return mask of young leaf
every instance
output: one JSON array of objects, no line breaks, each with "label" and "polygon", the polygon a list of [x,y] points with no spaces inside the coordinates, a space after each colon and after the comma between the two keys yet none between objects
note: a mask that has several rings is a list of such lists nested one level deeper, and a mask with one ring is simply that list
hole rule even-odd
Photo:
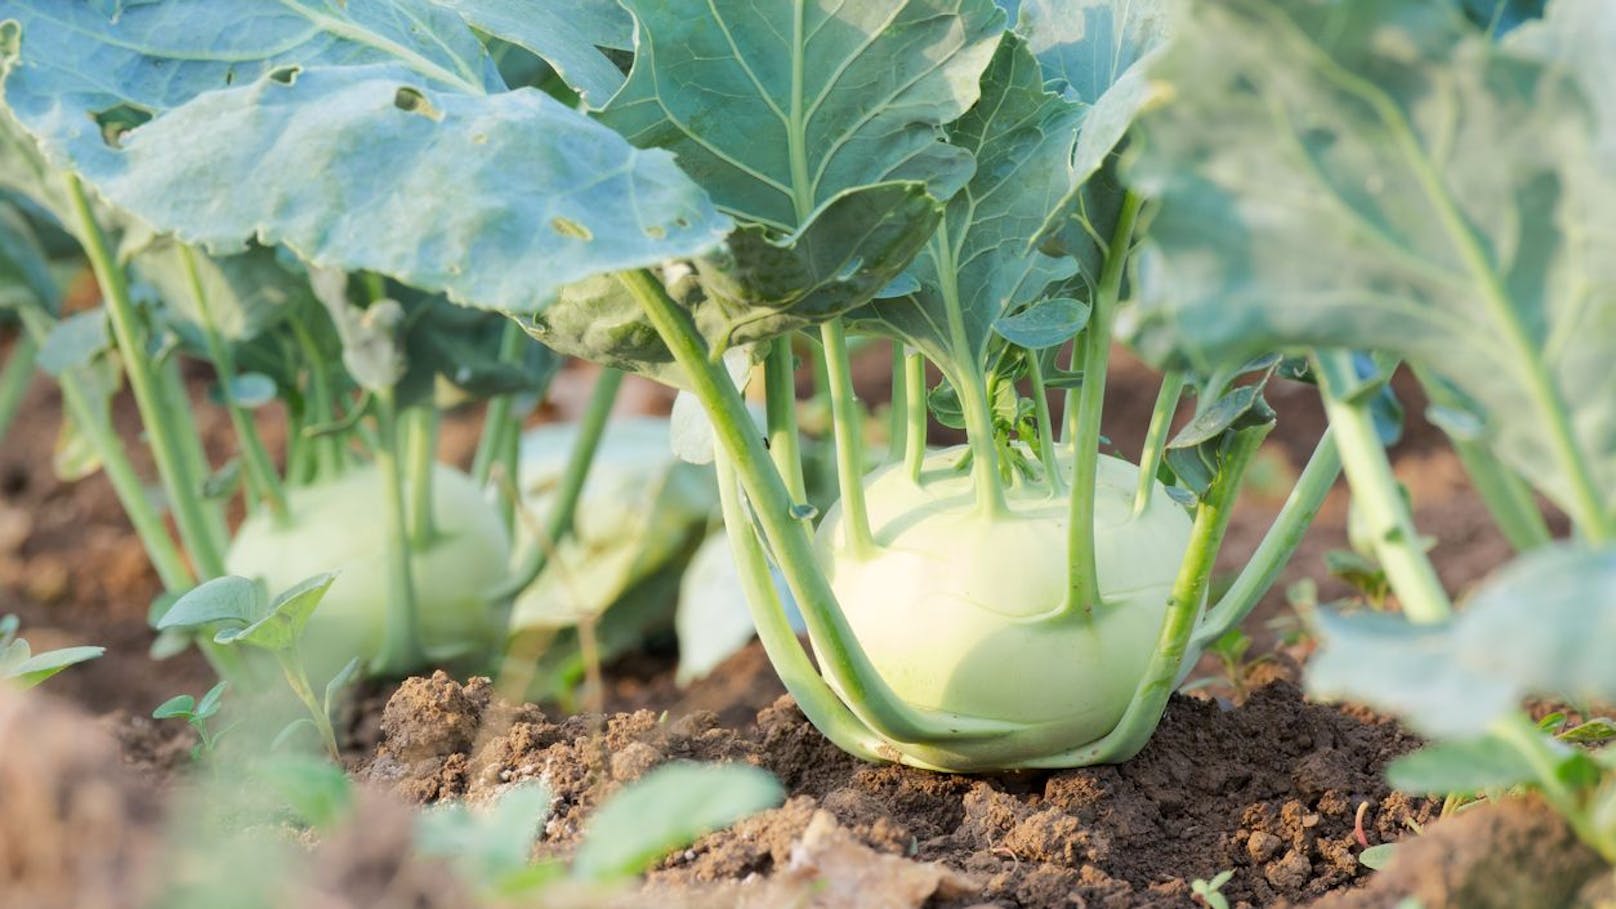
[{"label": "young leaf", "polygon": [[1609,369],[1616,316],[1616,266],[1604,240],[1616,227],[1616,169],[1610,167],[1611,80],[1579,76],[1593,60],[1616,57],[1616,7],[1568,0],[1582,29],[1572,40],[1598,53],[1538,60],[1509,43],[1502,51],[1443,0],[1362,0],[1346,16],[1338,5],[1290,0],[1235,0],[1193,5],[1153,72],[1165,96],[1141,121],[1141,153],[1129,176],[1138,190],[1163,202],[1150,230],[1156,254],[1142,292],[1143,348],[1154,359],[1209,367],[1277,348],[1340,345],[1389,352],[1451,382],[1480,407],[1491,444],[1502,458],[1591,531],[1608,527],[1616,475],[1616,373]]},{"label": "young leaf", "polygon": [[309,578],[277,596],[260,618],[242,628],[224,627],[214,637],[221,644],[244,643],[272,651],[285,651],[292,647],[300,637],[311,615],[336,578],[336,572],[329,572]]},{"label": "young leaf", "polygon": [[172,697],[165,701],[152,711],[151,717],[154,719],[189,718],[196,715],[197,700],[191,695],[183,694]]},{"label": "young leaf", "polygon": [[153,626],[158,631],[183,628],[192,628],[216,623],[235,628],[245,627],[263,616],[268,606],[267,596],[258,582],[243,577],[227,576],[207,581],[183,595],[166,610]]},{"label": "young leaf", "polygon": [[1220,398],[1180,431],[1169,443],[1166,450],[1166,461],[1182,483],[1198,495],[1205,493],[1221,468],[1227,440],[1237,433],[1271,426],[1277,418],[1263,397],[1263,383],[1239,386]]},{"label": "young leaf", "polygon": [[1343,616],[1322,610],[1316,618],[1324,645],[1309,664],[1307,687],[1317,697],[1355,700],[1401,715],[1422,733],[1443,738],[1475,737],[1527,695],[1560,696],[1605,703],[1616,697],[1616,661],[1610,658],[1610,641],[1616,638],[1616,548],[1590,549],[1571,544],[1541,548],[1521,557],[1478,591],[1462,614],[1440,625],[1416,625],[1388,615]]},{"label": "young leaf", "polygon": [[1062,344],[1079,333],[1087,322],[1092,308],[1086,304],[1069,298],[1054,298],[1034,301],[1031,305],[1013,314],[1002,316],[994,322],[993,327],[998,334],[1014,344],[1030,350],[1040,350]]},{"label": "young leaf", "polygon": [[[1381,843],[1367,848],[1360,852],[1358,859],[1361,864],[1372,870],[1382,870],[1390,861],[1398,847],[1398,843]],[[1400,909],[1402,904],[1398,904]]]},{"label": "young leaf", "polygon": [[585,880],[602,881],[637,875],[670,851],[751,814],[779,804],[785,795],[779,783],[767,772],[745,764],[700,765],[689,763],[673,763],[658,768],[620,790],[591,817],[573,863],[573,875]]},{"label": "young leaf", "polygon": [[444,805],[421,813],[416,824],[416,848],[424,855],[450,857],[462,868],[468,879],[498,889],[503,880],[520,873],[531,864],[533,847],[550,809],[551,794],[544,784],[531,782],[517,785],[503,792],[494,803],[477,810],[458,804]]},{"label": "young leaf", "polygon": [[280,754],[252,765],[250,776],[269,790],[301,822],[318,830],[328,830],[348,815],[354,799],[353,786],[340,766],[315,757],[297,754]]}]

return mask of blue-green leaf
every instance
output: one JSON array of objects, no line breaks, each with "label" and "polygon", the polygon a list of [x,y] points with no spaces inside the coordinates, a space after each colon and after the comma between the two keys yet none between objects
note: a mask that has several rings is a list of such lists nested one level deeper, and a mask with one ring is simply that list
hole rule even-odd
[{"label": "blue-green leaf", "polygon": [[992,55],[1003,17],[990,0],[882,0],[824,5],[784,0],[723,0],[689,5],[627,0],[639,24],[637,55],[627,83],[601,118],[636,144],[670,149],[720,206],[744,220],[789,232],[807,223],[812,212],[849,189],[897,180],[925,181],[935,197],[947,199],[971,176],[969,152],[937,142],[937,128],[962,115],[975,99],[978,77]]},{"label": "blue-green leaf", "polygon": [[1386,614],[1344,616],[1322,611],[1317,617],[1323,645],[1308,666],[1307,687],[1316,696],[1357,701],[1403,716],[1420,732],[1443,738],[1476,737],[1528,695],[1571,698],[1577,701],[1607,703],[1616,696],[1616,548],[1592,549],[1571,545],[1541,548],[1523,556],[1478,591],[1461,614],[1439,625],[1416,625]]},{"label": "blue-green leaf", "polygon": [[1474,793],[1493,788],[1506,788],[1532,781],[1536,775],[1530,763],[1508,742],[1490,736],[1481,738],[1430,745],[1396,759],[1387,768],[1387,777],[1392,786],[1405,792],[1429,794]]},{"label": "blue-green leaf", "polygon": [[627,11],[612,0],[432,0],[436,4],[455,10],[473,27],[521,47],[548,62],[564,80],[592,107],[601,108],[624,83],[624,75],[599,48],[632,49],[633,20]]},{"label": "blue-green leaf", "polygon": [[1141,121],[1140,156],[1130,175],[1137,189],[1163,202],[1150,230],[1154,252],[1141,267],[1141,345],[1149,358],[1207,369],[1274,349],[1313,346],[1355,347],[1398,356],[1447,381],[1477,406],[1489,444],[1502,460],[1584,525],[1609,529],[1616,492],[1616,269],[1607,239],[1616,231],[1616,167],[1611,167],[1613,83],[1581,64],[1616,58],[1616,6],[1567,0],[1582,29],[1574,38],[1589,54],[1543,59],[1511,40],[1502,50],[1444,0],[1361,0],[1350,8],[1298,0],[1232,0],[1196,5],[1151,73],[1163,97]]},{"label": "blue-green leaf", "polygon": [[1091,309],[1090,305],[1068,298],[1052,298],[1036,301],[1021,311],[1001,317],[994,322],[993,328],[1001,337],[1029,350],[1037,350],[1062,344],[1079,333],[1087,322]]},{"label": "blue-green leaf", "polygon": [[[923,351],[946,370],[982,361],[995,324],[1008,312],[1042,297],[1051,284],[1073,277],[1078,263],[1030,249],[1029,243],[1069,188],[1068,163],[1083,111],[1078,105],[1044,90],[1042,72],[1023,41],[1007,35],[982,77],[979,103],[946,130],[951,142],[974,155],[978,167],[965,188],[950,200],[937,233],[909,271],[922,287],[909,297],[878,301],[854,314],[861,329],[895,336]],[[952,329],[951,311],[958,310],[960,331]]]}]

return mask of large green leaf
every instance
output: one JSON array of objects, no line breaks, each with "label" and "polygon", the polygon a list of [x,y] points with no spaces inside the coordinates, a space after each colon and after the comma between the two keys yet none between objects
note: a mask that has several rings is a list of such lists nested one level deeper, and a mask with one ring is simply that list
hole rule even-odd
[{"label": "large green leaf", "polygon": [[990,0],[866,0],[858,3],[820,4],[799,0],[719,0],[693,5],[627,0],[638,23],[637,56],[626,85],[601,118],[638,145],[668,148],[721,207],[740,218],[788,233],[806,224],[812,212],[847,190],[895,180],[922,180],[938,198],[949,198],[971,175],[969,152],[937,142],[937,128],[961,116],[976,99],[978,79],[993,52],[1003,17]]},{"label": "large green leaf", "polygon": [[1490,723],[1516,707],[1524,696],[1573,697],[1584,703],[1607,703],[1616,697],[1616,548],[1592,549],[1566,545],[1536,550],[1518,560],[1477,593],[1462,613],[1442,625],[1416,625],[1397,617],[1379,614],[1344,616],[1324,611],[1318,618],[1323,646],[1308,666],[1307,681],[1310,692],[1321,697],[1355,700],[1403,716],[1419,731],[1440,738],[1470,738],[1484,733]]},{"label": "large green leaf", "polygon": [[[386,3],[298,5],[287,0],[267,13],[265,29],[225,27],[248,13],[242,3],[171,0],[129,9],[114,23],[82,10],[68,14],[46,0],[12,0],[5,10],[21,22],[20,48],[7,66],[5,103],[55,162],[72,166],[115,204],[160,229],[217,251],[240,250],[249,238],[289,247],[313,264],[381,272],[471,305],[521,312],[542,308],[567,281],[704,252],[716,246],[730,225],[662,152],[639,152],[607,130],[534,89],[484,95],[501,85],[475,35],[456,14],[423,0],[390,0]],[[134,108],[157,117],[105,136],[95,117]]]},{"label": "large green leaf", "polygon": [[1046,91],[1040,67],[1022,40],[1007,35],[983,76],[979,103],[947,130],[950,142],[974,155],[979,166],[966,187],[949,201],[941,227],[909,271],[922,284],[918,293],[870,304],[856,313],[860,329],[891,334],[920,349],[941,365],[981,362],[996,321],[1013,309],[1042,299],[1049,285],[1075,275],[1078,263],[1034,250],[1028,244],[1069,189],[1068,164],[1082,114],[1082,107]]},{"label": "large green leaf", "polygon": [[[1616,262],[1616,183],[1591,110],[1603,110],[1616,87],[1604,79],[1592,100],[1579,91],[1574,68],[1501,49],[1442,0],[1366,0],[1348,5],[1302,0],[1231,0],[1197,5],[1153,73],[1165,100],[1142,119],[1142,152],[1130,175],[1135,186],[1163,203],[1151,230],[1155,251],[1144,264],[1141,346],[1152,359],[1208,369],[1280,347],[1337,346],[1389,351],[1452,383],[1477,409],[1477,421],[1503,459],[1590,529],[1606,523],[1616,491]],[[1580,8],[1606,27],[1586,32],[1609,61],[1616,52],[1615,8],[1598,3]]]},{"label": "large green leaf", "polygon": [[1110,184],[1090,182],[1123,138],[1152,93],[1145,73],[1167,30],[1166,0],[1030,0],[1019,5],[1016,31],[1026,37],[1052,89],[1087,108],[1072,160],[1068,191],[1062,205],[1054,211],[1039,236],[1048,246],[1071,254],[1090,270],[1099,268],[1101,253],[1094,237],[1109,237],[1113,229],[1118,200]]},{"label": "large green leaf", "polygon": [[475,28],[519,46],[545,60],[591,107],[602,107],[623,84],[624,75],[599,48],[631,49],[633,24],[630,14],[613,0],[431,0],[438,5],[453,9]]}]

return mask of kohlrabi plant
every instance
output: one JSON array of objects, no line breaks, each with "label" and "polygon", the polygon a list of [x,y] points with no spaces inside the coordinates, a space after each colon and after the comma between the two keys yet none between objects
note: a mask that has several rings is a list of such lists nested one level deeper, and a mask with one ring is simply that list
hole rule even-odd
[{"label": "kohlrabi plant", "polygon": [[[1268,538],[1222,599],[1208,603],[1208,579],[1246,468],[1273,422],[1261,393],[1270,377],[1308,372],[1274,356],[1167,373],[1139,464],[1101,449],[1108,354],[1133,274],[1133,251],[1159,206],[1116,183],[1113,156],[1151,92],[1145,73],[1165,26],[1156,4],[1082,0],[1022,2],[1013,24],[991,0],[893,0],[825,7],[803,2],[592,5],[564,30],[548,27],[572,7],[538,1],[523,18],[494,1],[279,4],[240,31],[232,4],[177,0],[126,6],[116,17],[39,0],[15,0],[5,103],[81,200],[89,186],[114,209],[220,257],[255,240],[319,268],[369,276],[318,290],[343,337],[345,362],[379,406],[381,450],[398,433],[387,393],[389,357],[368,341],[397,323],[405,287],[503,314],[554,349],[679,385],[706,417],[727,528],[764,647],[805,712],[836,743],[860,756],[956,771],[1120,761],[1140,750],[1192,656],[1239,621],[1273,580],[1339,469],[1334,446],[1324,441]],[[794,349],[811,341],[831,403],[839,502],[823,513],[809,502],[796,421]],[[893,462],[868,474],[848,351],[867,337],[896,343]],[[542,57],[570,87],[576,109],[532,88],[508,89],[479,41],[480,32]],[[823,675],[796,638],[775,588],[776,571],[800,609]],[[948,450],[927,448],[928,415],[964,426],[969,443]],[[766,425],[755,426],[737,386],[760,363]],[[384,522],[395,539],[406,532],[395,485],[384,483]],[[1196,416],[1174,436],[1172,420],[1187,392],[1196,396]],[[634,51],[626,78],[607,51]],[[1064,391],[1067,405],[1058,422],[1048,397]]]},{"label": "kohlrabi plant", "polygon": [[[533,573],[508,563],[513,514],[519,428],[560,361],[501,315],[449,301],[522,312],[543,305],[560,285],[616,268],[650,265],[715,246],[728,224],[661,154],[645,154],[540,91],[506,80],[478,30],[488,9],[429,2],[235,4],[170,0],[136,3],[6,2],[0,9],[6,76],[0,134],[0,302],[23,330],[0,387],[0,404],[13,399],[35,364],[59,381],[67,411],[60,469],[76,478],[100,468],[112,483],[171,599],[203,581],[228,574],[255,575],[277,590],[324,571],[340,573],[311,629],[311,668],[326,676],[358,654],[369,671],[398,674],[446,659],[482,669],[501,649],[509,600]],[[597,47],[550,40],[559,9],[529,16],[536,46],[573,80],[569,98],[607,95],[623,77]],[[238,453],[223,464],[208,460],[180,368],[188,357],[211,365]],[[470,476],[437,463],[440,409],[476,397],[490,402]],[[111,397],[128,381],[162,495],[152,496],[110,421]],[[103,291],[101,306],[63,314],[57,279],[87,263]],[[464,220],[416,203],[452,185],[469,208],[497,200],[505,216]],[[609,48],[628,41],[626,13],[596,28],[568,13],[565,35],[587,34]],[[208,98],[259,124],[257,133],[215,118]],[[249,515],[233,534],[223,516],[238,493]],[[203,643],[223,674],[238,674],[227,653]],[[342,109],[343,133],[315,122]],[[561,496],[576,498],[581,470]]]},{"label": "kohlrabi plant", "polygon": [[[1608,68],[1616,55],[1616,8],[1596,0],[1551,0],[1542,21],[1516,22],[1520,4],[1464,4],[1499,9],[1500,17],[1472,16],[1441,0],[1328,3],[1311,0],[1235,0],[1195,5],[1151,75],[1155,101],[1140,122],[1127,175],[1132,187],[1163,202],[1142,270],[1138,343],[1162,362],[1204,369],[1275,349],[1309,351],[1369,545],[1404,615],[1318,613],[1323,648],[1309,665],[1308,685],[1316,695],[1357,700],[1397,714],[1438,744],[1393,766],[1394,783],[1420,790],[1458,793],[1534,785],[1606,859],[1616,861],[1616,775],[1609,747],[1581,748],[1530,720],[1521,703],[1528,696],[1598,705],[1616,697],[1616,369],[1616,258],[1616,88]],[[1467,598],[1457,615],[1429,560],[1365,407],[1373,386],[1351,368],[1351,349],[1371,351],[1382,372],[1401,360],[1432,402],[1426,415],[1445,431],[1502,533],[1521,555]],[[1553,540],[1544,503],[1570,523],[1569,539]]]}]

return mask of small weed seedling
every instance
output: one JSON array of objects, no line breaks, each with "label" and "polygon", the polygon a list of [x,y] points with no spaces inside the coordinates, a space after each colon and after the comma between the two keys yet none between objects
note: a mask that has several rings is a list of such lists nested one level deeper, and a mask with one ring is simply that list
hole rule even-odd
[{"label": "small weed seedling", "polygon": [[30,688],[36,686],[52,676],[73,665],[100,657],[106,649],[98,646],[77,646],[33,654],[27,641],[18,637],[17,632],[20,622],[15,615],[7,615],[0,619],[0,679],[23,688]]},{"label": "small weed seedling", "polygon": [[[159,630],[190,628],[214,628],[213,643],[225,647],[248,646],[266,651],[274,657],[292,691],[306,707],[326,749],[334,761],[340,756],[330,718],[332,686],[327,687],[327,699],[317,701],[301,656],[303,632],[318,603],[336,578],[329,572],[308,579],[271,600],[261,583],[240,577],[223,577],[204,583],[178,599],[158,623]],[[344,681],[353,673],[354,662],[337,677]]]},{"label": "small weed seedling", "polygon": [[1191,890],[1198,903],[1208,909],[1230,909],[1227,897],[1222,894],[1221,889],[1232,879],[1234,872],[1232,868],[1216,874],[1210,881],[1199,879],[1192,881]]},{"label": "small weed seedling", "polygon": [[151,713],[152,719],[182,719],[196,731],[199,740],[190,751],[194,762],[213,753],[221,737],[229,731],[229,727],[217,732],[210,731],[208,722],[220,709],[223,695],[228,686],[228,682],[220,681],[207,691],[200,700],[188,694],[178,695],[162,703]]}]

